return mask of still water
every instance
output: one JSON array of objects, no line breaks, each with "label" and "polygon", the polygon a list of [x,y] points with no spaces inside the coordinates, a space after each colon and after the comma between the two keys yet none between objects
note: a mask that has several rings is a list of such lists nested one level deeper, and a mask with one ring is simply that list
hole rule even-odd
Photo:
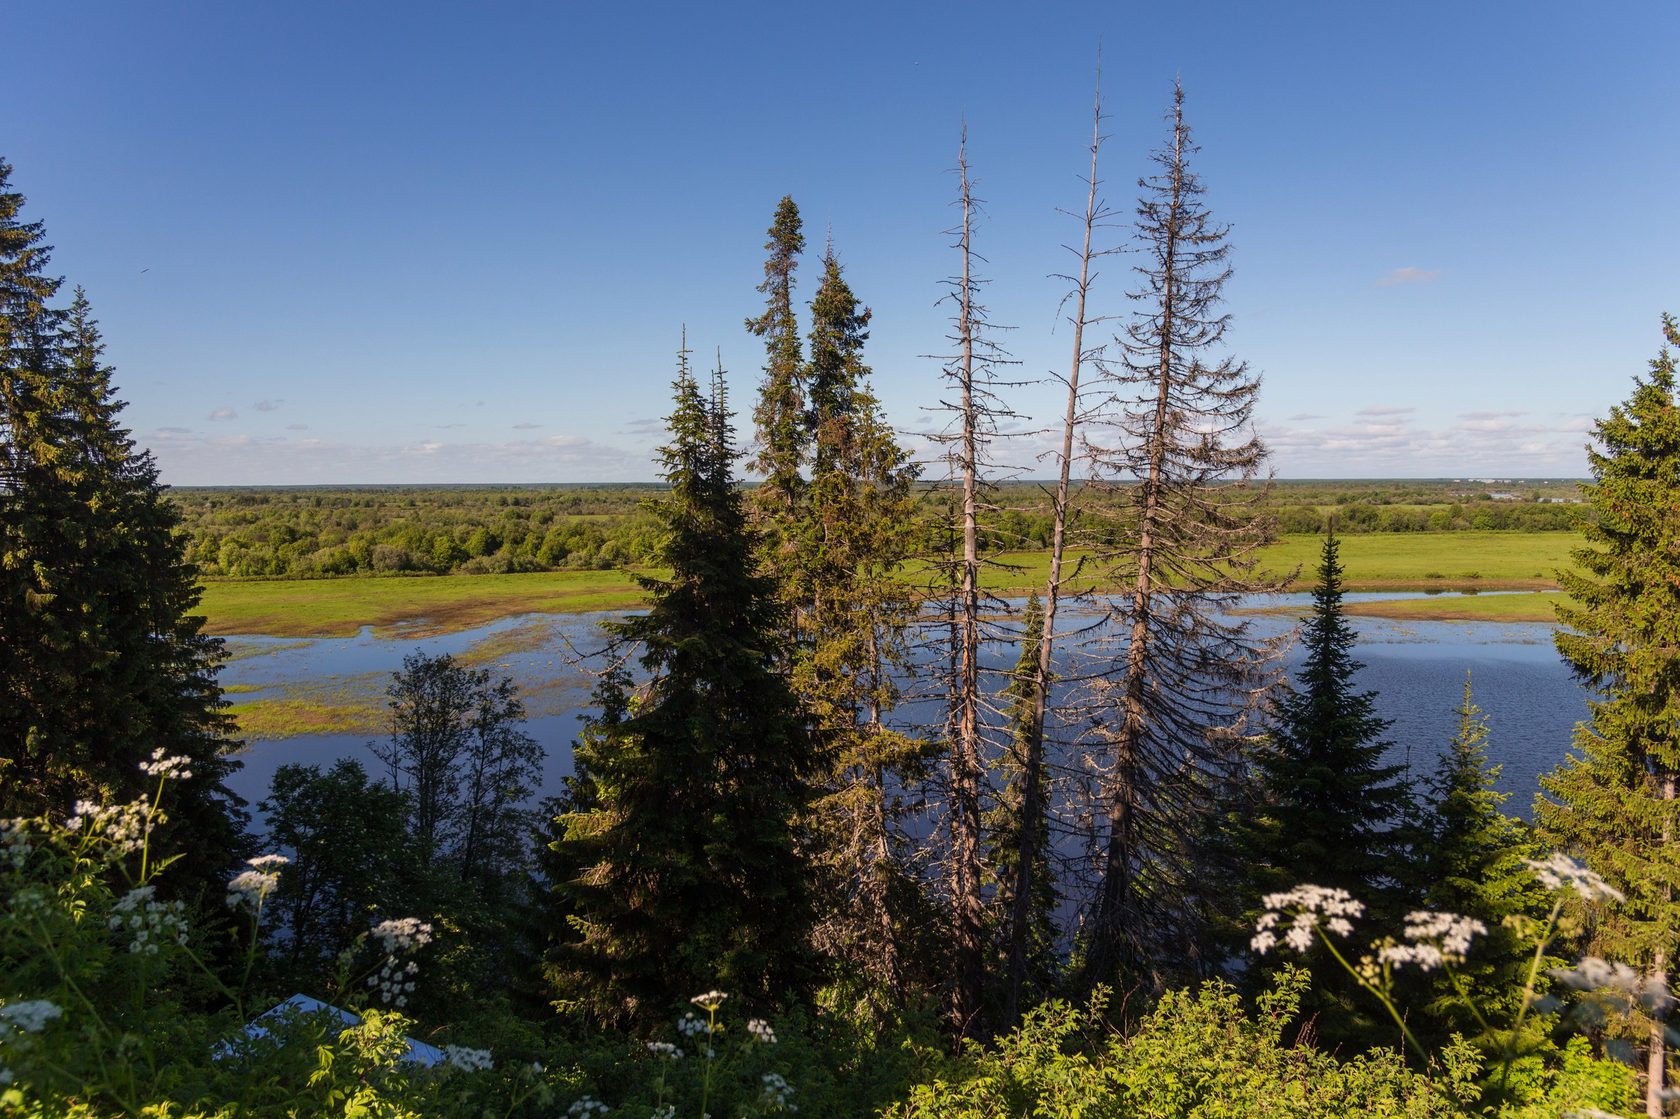
[{"label": "still water", "polygon": [[[1574,725],[1587,717],[1586,692],[1573,679],[1551,645],[1551,627],[1545,624],[1394,621],[1370,618],[1350,618],[1360,640],[1354,654],[1365,664],[1359,686],[1377,692],[1377,712],[1391,721],[1392,758],[1427,773],[1454,733],[1466,672],[1473,674],[1474,698],[1490,722],[1489,754],[1503,768],[1498,787],[1511,795],[1505,810],[1527,816],[1538,787],[1537,776],[1557,765],[1567,753]],[[316,695],[380,704],[384,689],[406,655],[450,653],[519,682],[531,717],[525,729],[547,749],[547,761],[540,796],[555,793],[571,770],[571,744],[588,709],[591,679],[574,654],[601,648],[598,623],[615,615],[515,616],[477,629],[440,636],[376,637],[367,629],[355,638],[300,640],[254,637],[232,639],[221,683],[241,687],[237,700]],[[292,762],[326,766],[340,757],[356,757],[373,773],[379,767],[366,745],[375,734],[309,735],[249,742],[231,788],[253,803],[262,798],[278,765]],[[1259,634],[1286,632],[1292,619],[1260,614],[1253,619]],[[998,641],[988,658],[1000,667],[1013,663],[1014,649]],[[1257,606],[1297,606],[1308,600],[1305,595],[1284,595],[1257,602]],[[1347,602],[1406,596],[1349,593]]]}]

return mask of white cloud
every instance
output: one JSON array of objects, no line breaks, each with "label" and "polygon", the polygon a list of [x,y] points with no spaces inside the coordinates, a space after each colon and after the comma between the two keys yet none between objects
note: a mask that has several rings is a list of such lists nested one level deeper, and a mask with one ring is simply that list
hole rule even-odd
[{"label": "white cloud", "polygon": [[257,401],[253,407],[260,412],[270,412],[278,410],[284,403],[284,399],[265,399]]},{"label": "white cloud", "polygon": [[295,423],[287,425],[286,430],[293,431],[305,431],[309,430],[309,425],[305,423]]},{"label": "white cloud", "polygon": [[1439,270],[1423,269],[1409,266],[1392,269],[1376,282],[1376,286],[1390,286],[1408,284],[1416,284],[1433,282],[1443,274]]},{"label": "white cloud", "polygon": [[210,412],[207,418],[212,421],[230,421],[237,418],[238,414],[234,408],[225,406],[217,408]]},{"label": "white cloud", "polygon": [[1416,407],[1407,406],[1373,405],[1359,409],[1355,415],[1366,417],[1397,417],[1410,415],[1417,411]]},{"label": "white cloud", "polygon": [[540,428],[543,425],[533,422],[524,422],[513,425],[513,430],[532,430]]}]

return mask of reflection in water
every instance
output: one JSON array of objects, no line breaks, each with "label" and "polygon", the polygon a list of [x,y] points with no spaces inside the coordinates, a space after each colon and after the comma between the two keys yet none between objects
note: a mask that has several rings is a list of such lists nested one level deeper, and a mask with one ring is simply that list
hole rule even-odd
[{"label": "reflection in water", "polygon": [[[1539,774],[1558,764],[1568,750],[1574,724],[1587,717],[1586,697],[1552,647],[1550,627],[1542,624],[1439,622],[1351,618],[1360,639],[1355,655],[1366,664],[1359,685],[1378,692],[1377,711],[1393,721],[1394,758],[1427,773],[1452,737],[1466,670],[1473,672],[1474,697],[1490,721],[1489,756],[1504,767],[1498,786],[1512,796],[1505,809],[1528,816]],[[571,745],[589,701],[591,678],[570,663],[571,650],[589,651],[601,647],[596,623],[611,615],[514,617],[461,633],[413,639],[373,637],[367,629],[356,638],[298,641],[266,638],[238,638],[229,644],[239,655],[224,668],[221,683],[256,688],[237,697],[241,702],[300,688],[318,691],[360,686],[367,704],[383,706],[383,684],[409,653],[451,654],[519,682],[532,718],[526,729],[549,751],[540,795],[553,794],[571,770]],[[358,757],[373,773],[378,768],[361,735],[315,735],[249,743],[242,769],[229,784],[252,803],[264,796],[276,767],[289,761],[325,765],[342,756]],[[1288,619],[1261,615],[1254,619],[1257,633],[1278,633],[1288,628]],[[988,652],[1000,668],[1014,663],[1014,649],[999,642]],[[1305,604],[1307,595],[1289,595],[1266,600],[1263,604]],[[1349,602],[1401,595],[1348,594]]]}]

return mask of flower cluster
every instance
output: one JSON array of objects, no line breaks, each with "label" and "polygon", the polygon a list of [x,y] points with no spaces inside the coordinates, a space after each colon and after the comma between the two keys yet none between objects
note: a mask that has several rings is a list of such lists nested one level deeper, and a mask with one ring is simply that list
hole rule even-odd
[{"label": "flower cluster", "polygon": [[193,774],[189,767],[192,759],[184,755],[166,756],[163,747],[153,750],[150,761],[140,763],[139,770],[148,776],[181,780],[190,779]]},{"label": "flower cluster", "polygon": [[677,1029],[684,1036],[691,1039],[701,1035],[711,1035],[723,1032],[724,1026],[698,1017],[691,1012],[687,1012],[677,1023]]},{"label": "flower cluster", "polygon": [[227,889],[226,904],[230,907],[246,906],[255,912],[260,910],[267,897],[277,888],[279,881],[279,868],[290,862],[286,857],[277,855],[265,855],[248,860],[249,869],[240,873],[230,880]]},{"label": "flower cluster", "polygon": [[672,1060],[680,1060],[684,1055],[684,1051],[678,1046],[670,1042],[658,1041],[646,1042],[647,1050],[656,1057]]},{"label": "flower cluster", "polygon": [[1555,853],[1544,860],[1523,860],[1546,887],[1553,890],[1572,889],[1588,901],[1604,900],[1622,902],[1626,900],[1624,894],[1610,885],[1600,876],[1577,861],[1561,853]]},{"label": "flower cluster", "polygon": [[761,1076],[761,1093],[765,1104],[768,1108],[776,1110],[795,1111],[797,1106],[792,1103],[793,1088],[781,1074],[768,1071]]},{"label": "flower cluster", "polygon": [[1251,945],[1255,952],[1262,955],[1278,943],[1280,937],[1276,931],[1285,913],[1293,913],[1293,921],[1280,939],[1298,952],[1305,952],[1311,947],[1315,930],[1321,925],[1330,932],[1345,937],[1353,931],[1349,918],[1362,916],[1364,909],[1363,904],[1355,900],[1344,890],[1303,884],[1290,891],[1267,895],[1263,900],[1267,911],[1259,919]]},{"label": "flower cluster", "polygon": [[28,821],[22,817],[5,820],[0,820],[0,848],[3,848],[4,856],[11,864],[14,869],[21,869],[34,849],[28,834]]},{"label": "flower cluster", "polygon": [[444,1048],[445,1058],[448,1064],[460,1070],[468,1072],[483,1070],[487,1071],[493,1068],[491,1051],[447,1044]]},{"label": "flower cluster", "polygon": [[432,938],[432,925],[415,917],[383,920],[372,928],[372,935],[381,942],[383,949],[388,953],[415,950],[429,943]]},{"label": "flower cluster", "polygon": [[1456,963],[1462,961],[1473,938],[1487,933],[1487,927],[1481,921],[1445,912],[1415,911],[1406,918],[1405,932],[1406,944],[1388,944],[1378,950],[1378,959],[1384,963],[1398,966],[1413,965],[1424,971],[1430,971],[1447,963]]},{"label": "flower cluster", "polygon": [[126,931],[130,937],[129,949],[131,953],[157,955],[160,943],[171,940],[180,945],[187,944],[188,928],[183,902],[177,901],[164,902],[156,899],[154,887],[147,885],[132,889],[114,903],[107,924],[112,931]]},{"label": "flower cluster", "polygon": [[42,1032],[47,1022],[59,1018],[63,1013],[62,1009],[48,999],[34,999],[0,1006],[0,1026],[4,1026],[9,1033],[18,1031],[35,1034]]},{"label": "flower cluster", "polygon": [[1612,963],[1593,956],[1583,957],[1573,968],[1553,968],[1550,973],[1561,985],[1584,991],[1613,990],[1639,1003],[1652,1013],[1664,1013],[1671,1007],[1674,1000],[1664,979],[1658,975],[1644,976],[1623,962]]},{"label": "flower cluster", "polygon": [[715,1013],[727,998],[727,994],[714,989],[703,994],[692,997],[690,1002],[711,1013]]},{"label": "flower cluster", "polygon": [[77,801],[74,815],[67,821],[66,828],[72,832],[84,832],[89,836],[105,839],[118,854],[132,853],[140,850],[154,827],[166,819],[163,813],[156,811],[148,801],[141,799],[127,804],[115,805],[100,805],[84,800]]},{"label": "flower cluster", "polygon": [[567,1115],[576,1119],[588,1119],[592,1116],[606,1115],[611,1110],[608,1106],[590,1095],[585,1095],[572,1103],[567,1111]]},{"label": "flower cluster", "polygon": [[769,1023],[762,1019],[753,1018],[748,1021],[746,1027],[748,1034],[757,1041],[766,1044],[776,1044],[777,1040],[773,1029]]},{"label": "flower cluster", "polygon": [[432,926],[415,917],[384,920],[372,928],[372,936],[380,942],[386,954],[378,970],[367,978],[367,987],[376,988],[382,1002],[400,1008],[406,1006],[409,996],[415,989],[419,964],[413,960],[403,961],[397,957],[402,953],[416,951],[432,941]]}]

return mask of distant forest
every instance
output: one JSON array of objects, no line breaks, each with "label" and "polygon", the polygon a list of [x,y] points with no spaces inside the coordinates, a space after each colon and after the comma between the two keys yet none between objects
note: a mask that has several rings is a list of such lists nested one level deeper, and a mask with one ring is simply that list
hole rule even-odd
[{"label": "distant forest", "polygon": [[[617,484],[596,486],[413,486],[176,488],[169,491],[189,536],[188,557],[206,576],[307,578],[411,573],[472,574],[562,570],[604,570],[650,563],[659,545],[660,527],[645,503],[667,492],[663,484]],[[1584,514],[1574,480],[1306,480],[1274,482],[1273,509],[1281,533],[1323,534],[1333,521],[1337,532],[1570,531]],[[1035,551],[1051,547],[1053,512],[1050,492],[1038,482],[1003,482],[980,523],[984,547]],[[941,548],[947,487],[930,483],[917,490],[923,542],[929,554]]]}]

